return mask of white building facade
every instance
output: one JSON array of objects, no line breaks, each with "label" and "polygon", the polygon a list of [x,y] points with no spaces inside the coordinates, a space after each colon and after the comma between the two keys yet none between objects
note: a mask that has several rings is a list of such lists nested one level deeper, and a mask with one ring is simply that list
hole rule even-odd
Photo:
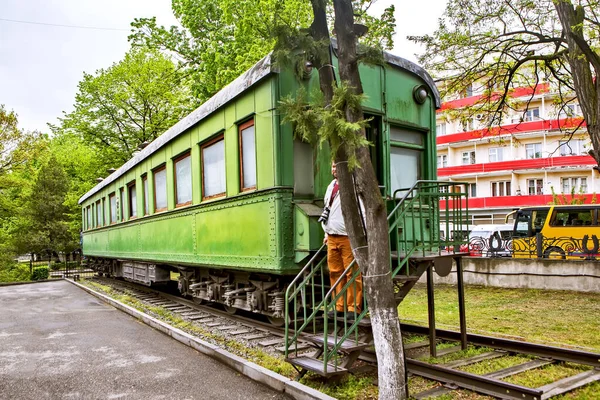
[{"label": "white building facade", "polygon": [[563,201],[570,202],[573,189],[577,199],[589,203],[595,201],[595,193],[600,191],[600,176],[595,161],[588,153],[590,142],[578,104],[573,103],[562,109],[557,106],[547,84],[543,84],[534,89],[518,89],[511,94],[514,100],[523,99],[523,103],[528,102],[528,111],[516,111],[506,116],[501,125],[490,129],[486,128],[483,115],[475,115],[470,119],[453,120],[448,117],[452,112],[476,103],[481,96],[475,93],[471,96],[445,102],[437,114],[437,162],[439,179],[465,183],[465,189],[469,196],[468,205],[471,222],[475,224],[503,223],[505,215],[518,207],[550,204],[553,200],[553,191]]}]

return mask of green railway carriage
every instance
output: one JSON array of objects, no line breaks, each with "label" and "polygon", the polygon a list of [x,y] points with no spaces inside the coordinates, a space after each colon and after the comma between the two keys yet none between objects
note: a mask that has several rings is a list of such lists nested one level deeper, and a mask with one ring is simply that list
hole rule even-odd
[{"label": "green railway carriage", "polygon": [[[299,79],[290,71],[276,69],[267,56],[137,154],[81,198],[83,225],[83,251],[92,266],[99,272],[148,284],[169,280],[171,270],[180,272],[180,291],[199,300],[221,302],[232,308],[242,308],[277,317],[283,313],[282,297],[285,285],[300,269],[304,260],[321,245],[323,235],[317,220],[321,212],[324,193],[330,180],[330,155],[327,146],[315,147],[294,138],[293,127],[282,122],[277,103],[303,85],[310,91],[318,88],[318,72],[313,71]],[[364,108],[366,115],[372,118],[367,134],[372,142],[372,160],[385,196],[391,197],[396,189],[411,186],[418,179],[435,179],[435,111],[441,104],[434,83],[424,70],[401,58],[385,54],[386,66],[360,66],[365,96]]]}]

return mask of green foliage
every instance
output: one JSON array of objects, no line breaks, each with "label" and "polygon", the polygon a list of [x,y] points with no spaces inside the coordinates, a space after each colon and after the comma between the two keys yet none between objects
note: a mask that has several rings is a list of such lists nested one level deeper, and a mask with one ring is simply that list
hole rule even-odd
[{"label": "green foliage", "polygon": [[4,105],[0,103],[0,175],[6,174],[10,170],[26,161],[30,152],[39,136],[37,132],[28,133],[18,129],[18,123],[17,114],[13,111],[7,111]]},{"label": "green foliage", "polygon": [[6,283],[13,282],[20,282],[27,281],[31,280],[31,276],[29,266],[29,264],[26,264],[11,262],[6,264],[0,264],[0,282]]},{"label": "green foliage", "polygon": [[173,0],[172,5],[174,13],[183,28],[174,26],[167,28],[156,25],[156,18],[140,18],[133,22],[134,31],[129,40],[135,45],[144,45],[153,49],[166,50],[176,55],[181,61],[181,66],[192,78],[194,95],[202,102],[209,98],[271,51],[274,43],[274,29],[278,24],[293,27],[309,23],[311,16],[309,2],[302,0],[288,0],[284,2],[277,0]]},{"label": "green foliage", "polygon": [[[585,197],[583,191],[576,193],[574,186],[571,190],[570,197],[571,198],[567,198],[567,195],[563,194],[557,194],[553,186],[551,186],[552,200],[549,204],[556,205],[574,205],[585,204]],[[596,194],[594,193],[590,204],[596,204],[597,200],[596,198]]]},{"label": "green foliage", "polygon": [[62,118],[60,125],[51,127],[56,136],[78,137],[96,152],[103,164],[117,167],[132,157],[134,151],[144,142],[151,142],[190,112],[196,104],[190,93],[185,75],[178,69],[170,59],[154,50],[140,49],[131,49],[123,60],[106,69],[100,69],[94,74],[84,73],[84,78],[80,83],[73,111]]},{"label": "green foliage", "polygon": [[[173,26],[169,28],[157,25],[155,18],[139,18],[132,23],[134,31],[129,40],[135,45],[141,45],[175,54],[180,61],[180,66],[192,78],[194,94],[199,101],[205,101],[275,48],[277,42],[288,40],[297,44],[284,47],[288,49],[302,49],[294,54],[306,60],[303,54],[311,54],[308,33],[313,16],[310,1],[302,0],[172,0],[173,11],[183,28]],[[353,2],[356,13],[356,22],[367,26],[367,34],[359,39],[364,48],[391,49],[393,45],[392,36],[395,28],[394,5],[385,9],[379,18],[366,13],[374,1],[370,0],[358,0]],[[296,58],[291,64],[303,69],[304,63]],[[374,58],[370,50],[364,52],[365,57]],[[334,21],[331,8],[329,21]],[[282,59],[280,54],[276,59]]]},{"label": "green foliage", "polygon": [[34,268],[31,276],[31,280],[35,281],[40,280],[44,280],[48,279],[49,275],[49,271],[48,267],[36,267],[38,268]]},{"label": "green foliage", "polygon": [[358,134],[367,126],[369,120],[363,120],[356,122],[350,122],[346,120],[345,115],[346,108],[360,108],[364,97],[364,94],[355,94],[347,84],[342,83],[334,88],[333,100],[326,106],[323,96],[315,93],[312,103],[307,100],[306,91],[302,88],[297,91],[294,97],[288,96],[280,102],[279,108],[284,117],[283,122],[291,122],[294,126],[296,135],[309,143],[321,145],[326,141],[330,144],[332,156],[343,144],[347,148],[349,168],[352,169],[358,166],[356,155],[356,150],[370,144],[363,135]]},{"label": "green foliage", "polygon": [[20,213],[21,219],[18,224],[16,238],[17,248],[20,253],[36,252],[41,253],[49,249],[57,251],[72,251],[78,247],[78,235],[69,229],[69,211],[64,202],[69,189],[69,180],[61,165],[52,154],[47,161],[40,169],[35,177],[31,191],[24,199],[24,205]]},{"label": "green foliage", "polygon": [[22,205],[25,198],[31,189],[33,179],[47,149],[47,140],[37,132],[29,133],[17,129],[18,121],[16,113],[6,111],[4,106],[0,105],[0,265],[10,265],[17,254],[15,239],[16,235],[15,231],[22,221]]},{"label": "green foliage", "polygon": [[[597,106],[600,94],[595,87],[590,67],[593,63],[596,76],[600,67],[598,25],[598,0],[583,2],[575,8],[570,0],[555,1],[551,0],[449,0],[444,14],[435,33],[431,35],[408,37],[413,41],[425,45],[426,49],[418,61],[433,75],[444,80],[440,87],[442,96],[453,95],[464,96],[469,86],[480,90],[483,94],[475,104],[459,111],[470,118],[476,113],[488,113],[489,117],[487,123],[489,127],[500,125],[505,115],[513,109],[524,113],[533,97],[533,92],[524,104],[511,101],[511,92],[520,87],[536,87],[539,83],[550,82],[552,92],[557,94],[560,104],[569,104],[577,95],[589,127],[597,123],[599,118]],[[565,20],[564,14],[570,14],[582,16],[581,24],[573,25]],[[577,41],[568,42],[577,35]]]}]

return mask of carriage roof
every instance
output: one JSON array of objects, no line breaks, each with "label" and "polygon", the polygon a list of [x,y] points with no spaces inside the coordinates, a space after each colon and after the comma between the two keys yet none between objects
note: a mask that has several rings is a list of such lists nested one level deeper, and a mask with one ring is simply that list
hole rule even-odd
[{"label": "carriage roof", "polygon": [[[85,194],[78,200],[80,204],[110,184],[178,136],[201,121],[226,104],[271,74],[278,72],[276,67],[272,64],[271,53],[259,61],[251,68],[222,89],[212,97],[170,128],[120,167]],[[384,52],[384,59],[388,64],[410,72],[421,78],[428,86],[434,98],[435,107],[439,108],[441,104],[441,99],[435,83],[429,74],[422,68],[416,64],[403,58]]]}]

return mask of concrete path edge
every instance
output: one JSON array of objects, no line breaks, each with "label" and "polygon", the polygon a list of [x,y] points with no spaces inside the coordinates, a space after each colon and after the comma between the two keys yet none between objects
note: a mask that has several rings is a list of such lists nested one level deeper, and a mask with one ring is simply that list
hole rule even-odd
[{"label": "concrete path edge", "polygon": [[210,343],[206,342],[122,303],[71,280],[66,280],[85,291],[111,305],[119,310],[128,314],[157,330],[190,347],[227,365],[241,374],[251,379],[261,383],[275,390],[286,394],[297,400],[334,400],[336,399],[291,379],[283,376],[220,348]]}]

